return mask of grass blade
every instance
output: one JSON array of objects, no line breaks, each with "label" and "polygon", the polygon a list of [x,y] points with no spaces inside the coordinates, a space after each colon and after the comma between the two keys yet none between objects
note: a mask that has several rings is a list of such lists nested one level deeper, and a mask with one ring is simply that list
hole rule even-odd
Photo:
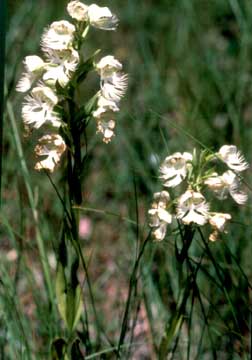
[{"label": "grass blade", "polygon": [[13,133],[13,138],[14,138],[17,151],[20,162],[23,175],[28,195],[30,205],[32,212],[33,219],[35,223],[36,227],[36,239],[40,255],[40,257],[44,274],[45,282],[51,304],[54,309],[54,290],[51,276],[47,257],[45,248],[39,227],[38,222],[38,214],[36,208],[34,196],[32,190],[29,179],[29,174],[26,163],[24,158],[23,153],[22,147],[18,131],[14,114],[11,103],[7,100],[7,112],[11,125]]},{"label": "grass blade", "polygon": [[0,207],[1,205],[1,201],[2,179],[2,166],[3,146],[3,123],[4,115],[3,117],[4,111],[4,91],[5,69],[5,49],[6,27],[6,2],[7,1],[3,0],[0,3],[0,65],[0,119]]}]

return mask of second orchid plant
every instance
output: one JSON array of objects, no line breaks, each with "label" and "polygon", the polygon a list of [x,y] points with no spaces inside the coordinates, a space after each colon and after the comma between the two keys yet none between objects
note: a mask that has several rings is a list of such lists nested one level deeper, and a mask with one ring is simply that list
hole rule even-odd
[{"label": "second orchid plant", "polygon": [[[213,211],[207,198],[210,191],[218,200],[224,200],[230,195],[236,203],[240,205],[244,204],[247,199],[247,195],[241,188],[241,172],[248,168],[248,164],[244,158],[234,145],[223,145],[216,154],[204,149],[199,155],[195,149],[193,154],[186,152],[182,153],[175,153],[165,159],[160,168],[160,178],[165,189],[169,188],[172,189],[176,188],[172,195],[166,190],[154,194],[154,200],[152,207],[149,211],[150,225],[154,239],[161,241],[166,237],[167,226],[175,219],[185,225],[196,226],[203,226],[209,223],[212,229],[209,240],[214,241],[218,238],[220,233],[225,232],[225,223],[232,218],[229,213],[222,213]],[[227,170],[220,174],[217,171],[217,167],[221,167],[221,165],[227,166]],[[180,186],[180,192],[176,191],[178,186]]]},{"label": "second orchid plant", "polygon": [[[179,336],[182,325],[192,314],[192,305],[197,297],[201,314],[208,325],[207,316],[204,307],[197,273],[203,268],[202,274],[205,270],[203,260],[206,256],[216,272],[217,278],[226,297],[226,287],[209,243],[220,239],[223,233],[227,233],[227,224],[232,218],[231,214],[222,211],[226,199],[230,197],[239,205],[245,204],[247,200],[247,194],[242,188],[242,172],[248,168],[248,164],[235,145],[224,145],[215,153],[207,149],[199,151],[195,150],[191,153],[187,152],[182,153],[178,152],[166,157],[159,169],[163,189],[159,192],[154,193],[154,198],[151,208],[148,212],[151,231],[154,240],[159,241],[172,239],[176,261],[176,269],[178,273],[179,291],[177,302],[176,311],[172,313],[161,341],[159,349],[159,355],[162,359],[167,358],[171,344],[171,340]],[[191,309],[188,316],[188,309],[191,305]],[[204,239],[207,233],[208,240]],[[189,319],[189,329],[191,323]]]}]

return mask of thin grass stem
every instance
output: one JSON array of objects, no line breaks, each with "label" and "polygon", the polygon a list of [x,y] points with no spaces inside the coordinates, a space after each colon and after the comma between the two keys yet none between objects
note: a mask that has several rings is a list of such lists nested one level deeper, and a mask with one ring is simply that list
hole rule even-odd
[{"label": "thin grass stem", "polygon": [[187,360],[190,360],[191,341],[191,332],[192,320],[194,304],[194,291],[193,289],[192,295],[190,311],[188,325],[188,336],[187,353]]},{"label": "thin grass stem", "polygon": [[205,323],[207,327],[210,341],[212,349],[213,355],[214,360],[218,358],[217,357],[216,350],[215,350],[213,341],[207,316],[205,312],[205,310],[201,297],[199,289],[197,285],[195,283],[196,287],[197,295],[200,305],[201,309],[204,319]]},{"label": "thin grass stem", "polygon": [[115,213],[110,211],[99,209],[87,207],[75,206],[73,206],[73,209],[77,209],[82,211],[91,212],[104,215],[118,217],[119,219],[134,225],[137,225],[136,221],[135,221],[131,219]]},{"label": "thin grass stem", "polygon": [[117,348],[118,353],[118,357],[116,358],[120,358],[120,351],[121,347],[123,344],[127,329],[128,319],[129,312],[130,308],[132,293],[133,290],[136,285],[137,277],[137,273],[140,262],[141,259],[144,253],[145,248],[150,238],[150,232],[149,234],[143,243],[138,256],[135,262],[132,273],[131,274],[129,285],[127,300],[123,318],[119,340]]},{"label": "thin grass stem", "polygon": [[1,209],[2,197],[2,169],[3,147],[3,139],[4,119],[4,110],[5,106],[4,95],[5,83],[4,85],[5,79],[5,50],[6,28],[6,0],[1,0],[0,3],[0,65],[0,119],[0,207]]},{"label": "thin grass stem", "polygon": [[206,248],[207,253],[214,266],[216,273],[222,286],[222,290],[224,293],[227,300],[230,305],[232,314],[237,327],[239,330],[240,332],[240,328],[238,320],[236,316],[233,304],[229,295],[222,277],[219,270],[219,267],[216,262],[211,252],[207,242],[204,237],[202,231],[198,228],[201,238]]}]

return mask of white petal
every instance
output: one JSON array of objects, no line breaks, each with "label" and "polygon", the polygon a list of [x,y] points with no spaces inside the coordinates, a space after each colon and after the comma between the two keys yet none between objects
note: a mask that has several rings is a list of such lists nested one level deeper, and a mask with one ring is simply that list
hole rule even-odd
[{"label": "white petal", "polygon": [[167,187],[174,187],[180,184],[185,178],[187,174],[187,161],[192,158],[190,153],[185,153],[182,155],[183,154],[179,153],[174,153],[173,155],[166,157],[160,168],[160,169],[161,176],[160,177],[163,181],[163,185]]},{"label": "white petal", "polygon": [[167,224],[165,223],[161,223],[163,224],[159,224],[161,225],[153,231],[152,230],[152,234],[156,241],[162,241],[165,237],[167,228]]},{"label": "white petal", "polygon": [[79,21],[87,21],[88,19],[88,6],[78,1],[70,1],[67,6],[67,10],[70,16],[75,19]]},{"label": "white petal", "polygon": [[38,86],[33,89],[30,95],[26,96],[24,104],[22,110],[22,116],[25,123],[29,125],[33,125],[35,129],[42,126],[46,122],[51,122],[52,126],[59,127],[61,123],[59,115],[53,110],[54,106],[58,103],[58,99],[55,93],[49,88],[45,86]]},{"label": "white petal", "polygon": [[159,209],[158,212],[158,216],[160,220],[166,222],[164,223],[170,224],[172,221],[172,215],[167,211],[163,209]]},{"label": "white petal", "polygon": [[35,152],[37,156],[46,156],[46,158],[37,162],[34,169],[38,170],[45,169],[50,171],[51,172],[53,171],[55,167],[59,162],[62,155],[66,148],[65,142],[61,136],[57,134],[53,134],[51,135],[45,135],[41,138],[39,139],[39,143],[40,144],[35,147]]},{"label": "white petal", "polygon": [[151,209],[148,211],[149,219],[149,226],[151,227],[155,227],[159,226],[160,222],[160,220],[158,214],[158,210],[156,209]]},{"label": "white petal", "polygon": [[193,157],[191,153],[186,152],[185,151],[182,155],[185,160],[188,161],[192,161]]},{"label": "white petal", "polygon": [[48,51],[48,49],[60,50],[64,50],[68,49],[72,47],[72,43],[74,38],[75,26],[69,22],[64,20],[60,21],[57,21],[52,23],[49,28],[44,33],[42,37],[42,41],[41,42],[43,51]]},{"label": "white petal", "polygon": [[41,70],[44,66],[44,62],[39,56],[33,55],[31,56],[26,56],[24,60],[24,64],[27,71],[28,72],[35,72]]},{"label": "white petal", "polygon": [[104,57],[96,64],[96,68],[100,74],[102,78],[106,77],[111,76],[113,72],[122,70],[122,64],[113,56],[109,55]]},{"label": "white petal", "polygon": [[93,112],[93,116],[96,118],[100,118],[102,115],[108,111],[117,112],[119,111],[119,106],[118,108],[117,102],[110,100],[107,99],[102,96],[100,92],[97,103],[98,108]]},{"label": "white petal", "polygon": [[229,168],[239,172],[246,170],[249,166],[247,162],[245,160],[242,154],[238,150],[236,146],[232,145],[225,145],[220,148],[220,149],[218,153],[218,156],[227,164]]},{"label": "white petal", "polygon": [[122,74],[120,73],[114,72],[112,76],[111,77],[101,78],[101,90],[102,96],[108,100],[110,100],[115,102],[119,102],[126,92],[128,83],[128,78],[126,74]]},{"label": "white petal", "polygon": [[115,30],[117,26],[118,22],[118,18],[113,14],[111,12],[109,8],[107,7],[100,7],[95,4],[93,4],[88,7],[88,16],[90,24],[95,27],[104,30]]},{"label": "white petal", "polygon": [[206,201],[204,197],[201,193],[192,190],[188,190],[178,199],[177,212],[177,218],[181,219],[185,224],[195,223],[199,225],[203,225],[207,222],[208,218],[209,205]]},{"label": "white petal", "polygon": [[[163,185],[163,186],[168,187],[175,187],[181,183],[184,179],[185,177],[180,174],[175,174],[177,175],[172,175],[174,176],[166,180],[164,180]],[[163,177],[159,177],[163,179],[165,178]]]},{"label": "white petal", "polygon": [[235,201],[237,203],[241,205],[245,204],[247,202],[248,196],[247,194],[238,189],[230,189],[230,194]]},{"label": "white petal", "polygon": [[79,56],[78,52],[72,49],[70,50],[64,50],[60,51],[56,50],[48,49],[46,56],[49,62],[46,66],[46,71],[43,76],[43,80],[50,85],[54,85],[58,81],[61,86],[64,87],[67,85],[71,78],[73,73],[76,69],[78,65],[79,61]]},{"label": "white petal", "polygon": [[220,213],[214,213],[210,215],[209,222],[211,225],[219,231],[222,232],[224,231],[226,222],[231,219],[231,215],[230,214]]},{"label": "white petal", "polygon": [[27,92],[31,88],[33,84],[36,80],[36,76],[31,73],[23,73],[20,79],[17,84],[16,89],[16,91],[21,92]]},{"label": "white petal", "polygon": [[195,223],[202,226],[203,225],[207,222],[207,218],[206,218],[205,214],[201,214],[196,212],[192,210],[190,210],[187,215],[178,215],[178,219],[179,217],[181,219],[183,223],[187,224],[187,225],[191,223]]}]

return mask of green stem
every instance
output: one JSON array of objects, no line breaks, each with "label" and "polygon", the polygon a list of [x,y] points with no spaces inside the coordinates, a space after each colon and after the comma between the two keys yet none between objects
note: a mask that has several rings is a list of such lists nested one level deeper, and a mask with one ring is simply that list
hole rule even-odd
[{"label": "green stem", "polygon": [[81,148],[80,135],[78,129],[75,129],[73,139],[74,137],[74,149],[75,147],[74,156],[74,163],[73,172],[74,192],[74,197],[76,204],[77,205],[81,205],[82,201],[81,180],[80,182],[81,164]]},{"label": "green stem", "polygon": [[183,264],[184,260],[186,259],[188,255],[188,251],[192,242],[194,236],[195,230],[189,225],[184,226],[184,231],[183,233],[180,224],[178,223],[181,236],[183,242],[183,246],[180,252],[178,250],[176,246],[176,255],[177,259],[180,264]]}]

